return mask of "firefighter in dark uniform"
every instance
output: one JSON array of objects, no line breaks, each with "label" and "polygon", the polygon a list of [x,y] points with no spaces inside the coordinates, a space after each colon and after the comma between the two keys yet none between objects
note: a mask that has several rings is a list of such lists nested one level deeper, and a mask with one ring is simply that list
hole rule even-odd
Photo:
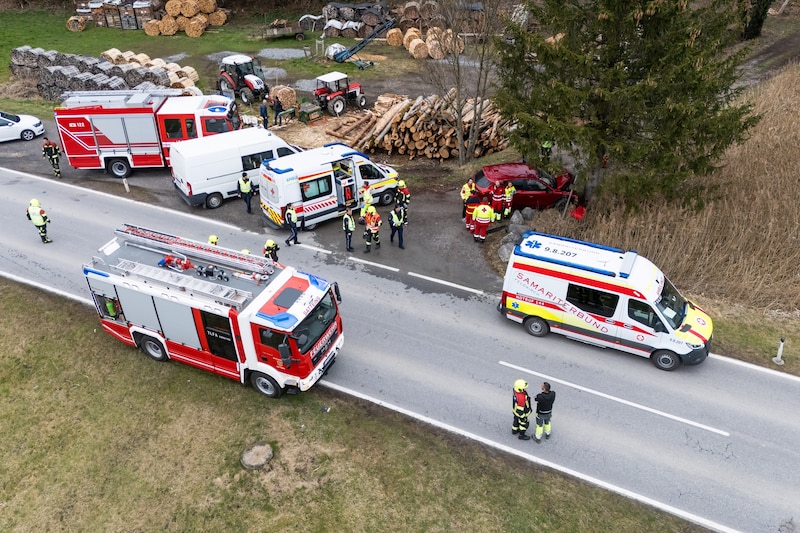
[{"label": "firefighter in dark uniform", "polygon": [[60,151],[58,145],[45,137],[42,149],[42,157],[47,159],[53,168],[55,175],[59,178],[61,178],[61,173],[59,165],[59,157]]},{"label": "firefighter in dark uniform", "polygon": [[541,386],[541,393],[537,394],[535,398],[536,404],[536,422],[535,439],[537,443],[541,443],[541,439],[543,432],[546,439],[549,439],[551,434],[551,423],[552,409],[556,394],[551,388],[549,382],[543,382]]},{"label": "firefighter in dark uniform", "polygon": [[512,434],[517,434],[520,440],[530,440],[531,436],[525,435],[529,425],[529,418],[532,411],[530,397],[527,392],[527,382],[522,379],[517,379],[514,383],[512,410],[514,417],[512,427]]}]

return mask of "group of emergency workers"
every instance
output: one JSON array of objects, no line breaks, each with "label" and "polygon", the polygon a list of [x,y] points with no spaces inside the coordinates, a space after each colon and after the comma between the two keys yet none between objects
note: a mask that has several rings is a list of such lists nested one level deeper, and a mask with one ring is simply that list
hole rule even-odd
[{"label": "group of emergency workers", "polygon": [[[404,229],[408,222],[408,208],[411,196],[410,192],[404,180],[400,180],[394,193],[394,207],[389,214],[389,222],[391,230],[390,242],[394,243],[395,236],[398,240],[399,249],[405,249],[404,242]],[[376,249],[381,247],[380,230],[383,221],[374,204],[374,198],[368,186],[362,189],[362,194],[364,201],[359,222],[365,224],[365,230],[363,236],[365,243],[365,253],[370,253],[372,244],[374,241]],[[346,251],[353,251],[351,244],[351,238],[355,225],[352,219],[352,210],[348,209],[343,222],[343,230],[345,234]]]},{"label": "group of emergency workers", "polygon": [[465,224],[466,228],[473,236],[475,242],[485,243],[489,225],[493,222],[498,222],[511,215],[513,197],[517,190],[509,180],[504,187],[500,182],[495,183],[490,190],[491,199],[487,196],[480,197],[473,178],[469,179],[461,188],[460,196],[463,204],[462,213],[462,220]]}]

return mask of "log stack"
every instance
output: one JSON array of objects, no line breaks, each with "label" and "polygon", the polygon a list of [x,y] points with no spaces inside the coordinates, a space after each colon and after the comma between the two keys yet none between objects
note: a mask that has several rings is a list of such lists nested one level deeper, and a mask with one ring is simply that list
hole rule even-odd
[{"label": "log stack", "polygon": [[[405,33],[412,28],[416,28],[425,34],[430,27],[445,27],[445,18],[441,15],[437,0],[412,0],[407,2],[401,7],[396,10],[399,17],[397,27]],[[459,12],[454,16],[458,21],[458,28],[452,28],[459,33],[474,34],[482,34],[485,30],[485,13],[480,2],[462,3]]]},{"label": "log stack", "polygon": [[512,126],[509,120],[503,119],[491,100],[475,101],[470,99],[458,112],[452,108],[456,89],[451,89],[446,96],[433,95],[412,100],[404,96],[386,95],[379,97],[373,109],[360,111],[358,116],[350,116],[341,122],[338,127],[329,129],[326,133],[340,138],[356,149],[364,151],[394,153],[408,156],[410,160],[419,157],[444,160],[458,155],[457,115],[461,115],[464,126],[464,147],[469,145],[469,127],[476,121],[476,142],[472,157],[481,157],[504,149],[509,145],[506,133]]},{"label": "log stack", "polygon": [[[353,4],[329,3],[323,7],[322,14],[326,22],[323,30],[324,36],[333,38],[340,37],[353,38],[358,37],[362,38],[372,34],[376,26],[393,17],[384,3],[364,4]],[[386,37],[385,32],[377,37]]]},{"label": "log stack", "polygon": [[157,25],[150,22],[144,25],[143,29],[149,36],[168,35],[174,35],[180,32],[185,32],[188,37],[200,37],[209,26],[219,27],[227,23],[231,12],[229,9],[223,9],[219,7],[216,0],[168,0],[165,5],[165,13],[158,19],[154,19]]}]

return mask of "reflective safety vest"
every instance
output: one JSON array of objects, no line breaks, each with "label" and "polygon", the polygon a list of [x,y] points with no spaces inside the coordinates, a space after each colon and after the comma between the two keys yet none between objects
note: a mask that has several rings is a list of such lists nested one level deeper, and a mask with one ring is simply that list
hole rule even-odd
[{"label": "reflective safety vest", "polygon": [[503,187],[492,187],[492,199],[493,203],[502,203],[505,197],[505,193]]},{"label": "reflective safety vest", "polygon": [[369,188],[365,189],[364,190],[363,195],[364,205],[367,206],[372,205],[374,202],[374,198]]},{"label": "reflective safety vest", "polygon": [[294,208],[287,208],[285,214],[285,220],[287,224],[296,224],[297,220],[297,214]]},{"label": "reflective safety vest", "polygon": [[244,181],[244,179],[243,178],[239,178],[239,189],[242,194],[245,194],[251,192],[251,188],[252,184],[250,180]]},{"label": "reflective safety vest", "polygon": [[532,412],[530,401],[530,397],[526,391],[514,391],[513,396],[512,412],[516,416],[522,418],[526,417]]},{"label": "reflective safety vest", "polygon": [[365,220],[367,229],[372,233],[376,233],[379,231],[382,221],[379,214],[375,213],[373,214],[368,214]]},{"label": "reflective safety vest", "polygon": [[355,229],[355,221],[351,215],[345,214],[343,217],[343,221],[342,226],[344,231],[349,232],[353,232]]},{"label": "reflective safety vest", "polygon": [[30,219],[35,226],[41,226],[45,225],[45,212],[41,207],[37,206],[29,206],[27,211]]},{"label": "reflective safety vest", "polygon": [[512,183],[508,181],[508,184],[505,189],[505,201],[509,203],[511,203],[516,190]]},{"label": "reflective safety vest", "polygon": [[476,188],[475,184],[466,183],[462,187],[460,194],[462,201],[465,203],[471,194]]},{"label": "reflective safety vest", "polygon": [[390,214],[391,216],[391,225],[395,227],[399,227],[403,225],[405,221],[405,213],[404,209],[401,209],[399,214],[396,210],[392,210]]},{"label": "reflective safety vest", "polygon": [[489,205],[485,204],[481,204],[475,208],[473,219],[477,222],[484,223],[489,223],[494,217],[494,211]]},{"label": "reflective safety vest", "polygon": [[476,208],[479,204],[478,201],[469,201],[469,199],[466,203],[466,215],[472,217]]}]

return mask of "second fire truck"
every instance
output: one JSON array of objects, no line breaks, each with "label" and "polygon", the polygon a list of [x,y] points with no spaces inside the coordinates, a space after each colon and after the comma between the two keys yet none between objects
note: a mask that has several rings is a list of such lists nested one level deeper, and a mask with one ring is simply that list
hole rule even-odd
[{"label": "second fire truck", "polygon": [[218,95],[184,96],[181,89],[158,89],[154,90],[91,91],[66,92],[63,96],[62,104],[53,111],[63,150],[71,167],[79,169],[103,169],[118,178],[126,178],[134,168],[164,167],[168,165],[170,145],[176,142],[236,130],[242,126],[236,105],[230,98]]},{"label": "second fire truck", "polygon": [[276,399],[284,392],[293,393],[307,390],[327,372],[342,347],[344,340],[338,304],[340,298],[338,286],[316,276],[273,262],[269,259],[127,224],[116,231],[116,237],[101,247],[98,254],[83,269],[104,330],[127,345],[139,348],[152,359],[159,361],[175,360],[251,385],[260,393]]}]

